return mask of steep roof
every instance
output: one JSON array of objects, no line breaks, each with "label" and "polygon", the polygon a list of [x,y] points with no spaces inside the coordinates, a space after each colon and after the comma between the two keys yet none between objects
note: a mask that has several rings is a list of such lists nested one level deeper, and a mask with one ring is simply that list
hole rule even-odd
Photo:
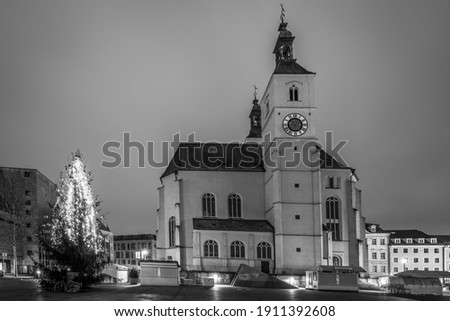
[{"label": "steep roof", "polygon": [[391,238],[402,238],[400,239],[409,238],[428,238],[432,237],[428,235],[427,234],[421,231],[417,230],[413,229],[415,230],[393,230],[385,231],[391,233]]},{"label": "steep roof", "polygon": [[348,169],[353,170],[353,168],[340,163],[333,157],[324,150],[319,146],[318,145],[316,146],[319,152],[321,163],[321,168],[326,169]]},{"label": "steep roof", "polygon": [[260,172],[264,171],[264,165],[262,159],[261,148],[259,144],[251,143],[239,144],[241,143],[181,143],[161,178],[169,175],[179,170],[192,171],[231,171]]},{"label": "steep roof", "polygon": [[[231,171],[254,172],[261,172],[265,171],[261,145],[256,143],[198,143],[200,142],[188,143],[185,142],[180,144],[169,164],[161,177],[162,178],[180,170],[191,171]],[[333,157],[317,145],[322,169],[345,169],[350,170],[356,175],[353,168],[340,163]]]},{"label": "steep roof", "polygon": [[264,220],[255,220],[233,219],[225,219],[203,218],[193,218],[193,230],[215,230],[228,231],[269,232],[274,233],[274,228],[268,221]]},{"label": "steep roof", "polygon": [[[370,233],[388,233],[388,232],[382,229],[379,225],[379,224],[370,223],[366,223],[365,226],[366,226],[366,230]],[[372,232],[371,226],[375,226],[375,232]]]},{"label": "steep roof", "polygon": [[430,236],[436,238],[442,242],[446,243],[450,243],[450,235],[432,235],[434,236]]},{"label": "steep roof", "polygon": [[295,59],[290,59],[292,60],[281,60],[277,61],[275,69],[273,73],[274,74],[310,74],[314,75],[317,73],[311,72],[307,70],[297,63]]}]

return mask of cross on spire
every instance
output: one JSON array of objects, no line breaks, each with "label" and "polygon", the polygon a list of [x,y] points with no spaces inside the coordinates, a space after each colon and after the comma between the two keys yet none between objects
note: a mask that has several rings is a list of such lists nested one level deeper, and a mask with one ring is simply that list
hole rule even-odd
[{"label": "cross on spire", "polygon": [[280,18],[282,23],[284,23],[285,13],[285,11],[283,3],[280,3],[281,9],[281,13]]}]

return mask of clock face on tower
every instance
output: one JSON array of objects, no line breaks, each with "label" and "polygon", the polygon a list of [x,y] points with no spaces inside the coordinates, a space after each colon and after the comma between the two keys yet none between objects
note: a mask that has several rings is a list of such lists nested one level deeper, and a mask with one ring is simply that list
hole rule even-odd
[{"label": "clock face on tower", "polygon": [[282,126],[284,130],[288,135],[293,136],[300,136],[304,134],[307,130],[308,128],[308,123],[306,118],[302,115],[298,113],[290,113],[283,119]]}]

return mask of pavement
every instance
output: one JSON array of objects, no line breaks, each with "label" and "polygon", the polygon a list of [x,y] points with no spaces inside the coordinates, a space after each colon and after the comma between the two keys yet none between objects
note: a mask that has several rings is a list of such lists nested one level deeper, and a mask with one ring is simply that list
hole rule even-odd
[{"label": "pavement", "polygon": [[450,295],[439,296],[400,296],[378,291],[371,291],[363,290],[359,292],[315,291],[300,289],[285,289],[249,288],[218,285],[213,287],[189,286],[170,287],[160,286],[147,286],[124,284],[103,284],[75,293],[56,293],[43,290],[30,278],[9,278],[0,278],[0,301],[388,301],[411,300],[440,301],[450,301]]}]

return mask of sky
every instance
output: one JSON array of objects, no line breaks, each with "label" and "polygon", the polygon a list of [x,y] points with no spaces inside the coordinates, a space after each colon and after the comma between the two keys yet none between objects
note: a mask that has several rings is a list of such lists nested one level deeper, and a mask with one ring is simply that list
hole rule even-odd
[{"label": "sky", "polygon": [[[100,208],[114,234],[154,233],[156,229],[157,190],[163,168],[139,167],[135,149],[130,168],[103,168],[102,161],[112,160],[101,153],[103,144],[110,141],[123,142],[123,133],[129,133],[132,141],[153,142],[156,147],[155,159],[160,160],[160,145],[178,133],[183,141],[192,132],[199,141],[243,141],[249,130],[248,115],[252,106],[254,84],[261,96],[275,66],[272,52],[277,36],[280,12],[279,0],[215,0],[153,0],[149,1],[117,0],[0,0],[0,166],[36,168],[56,183],[69,155],[80,148],[94,177],[93,188],[103,202]],[[450,117],[450,25],[448,0],[284,0],[288,28],[295,36],[294,55],[302,66],[317,73],[315,80],[317,114],[316,129],[321,142],[326,131],[333,131],[335,140],[349,140],[341,153],[347,163],[356,169],[363,198],[363,214],[368,222],[380,223],[384,229],[419,229],[430,234],[450,234],[449,159],[450,131],[447,124]]]}]

